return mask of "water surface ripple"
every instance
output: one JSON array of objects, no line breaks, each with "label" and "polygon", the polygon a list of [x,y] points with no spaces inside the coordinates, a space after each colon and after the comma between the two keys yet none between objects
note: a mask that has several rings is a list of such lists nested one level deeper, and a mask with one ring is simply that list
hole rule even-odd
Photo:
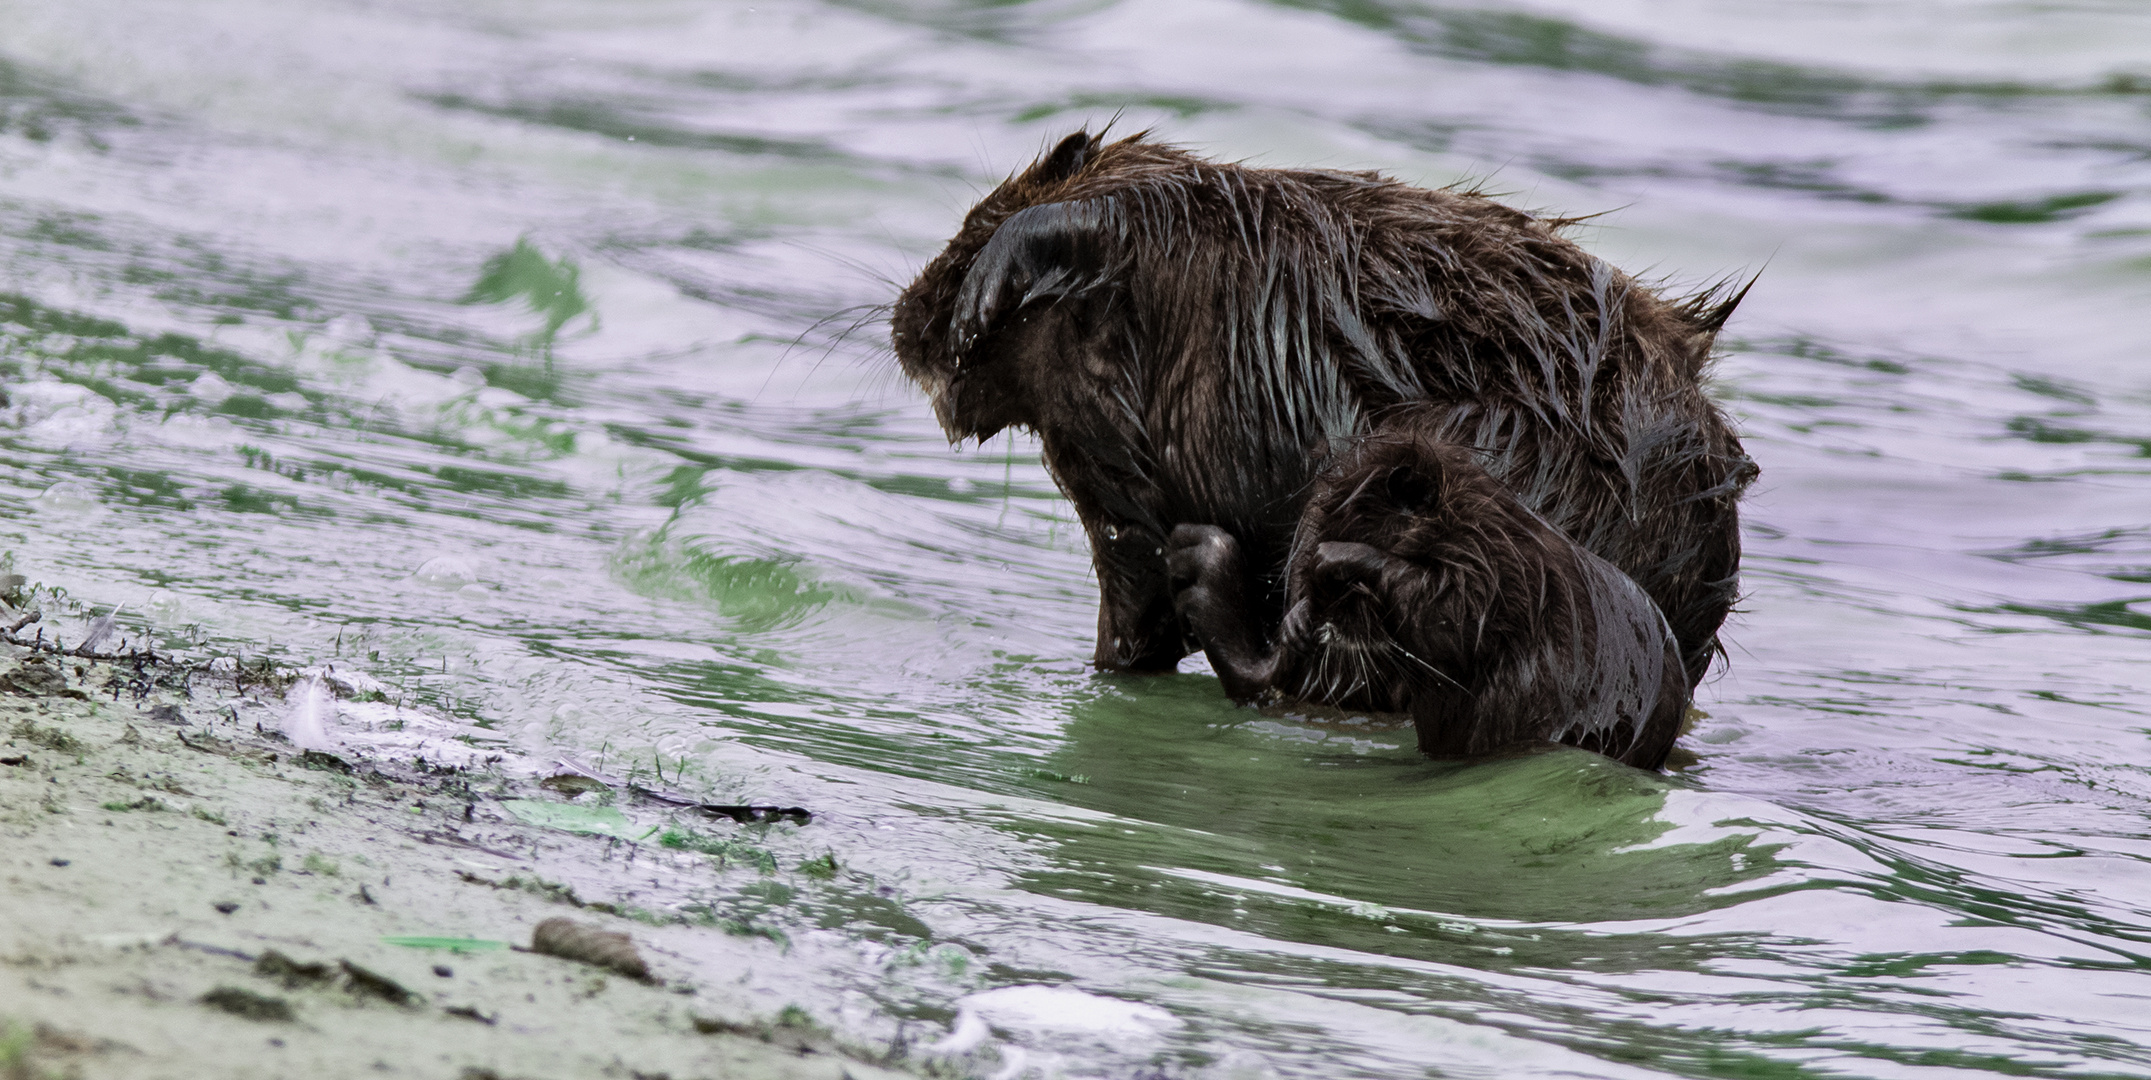
[{"label": "water surface ripple", "polygon": [[[2140,1076],[2151,1072],[2151,750],[2143,659],[2151,630],[2151,9],[2111,3],[1687,0],[1455,5],[1388,0],[808,0],[501,3],[0,0],[0,544],[19,570],[166,647],[355,664],[411,701],[475,724],[486,753],[578,756],[711,795],[815,807],[816,823],[763,829],[779,863],[698,862],[669,904],[769,938],[770,968],[747,983],[868,1039],[937,1040],[964,1010],[987,1017],[1003,1076]],[[1718,372],[1764,475],[1748,507],[1746,597],[1681,770],[1651,777],[1575,751],[1463,766],[1418,759],[1405,732],[1231,708],[1205,671],[1138,680],[1087,670],[1095,597],[1082,534],[1025,438],[950,451],[882,348],[872,314],[942,241],[977,194],[1059,134],[1112,118],[1229,159],[1381,169],[1427,185],[1475,180],[1526,206],[1601,216],[1580,238],[1675,290],[1761,270]]]}]

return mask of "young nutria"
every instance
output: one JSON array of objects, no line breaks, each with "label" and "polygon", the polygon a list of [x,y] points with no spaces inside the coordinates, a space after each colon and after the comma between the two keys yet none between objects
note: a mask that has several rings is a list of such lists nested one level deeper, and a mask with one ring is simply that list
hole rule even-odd
[{"label": "young nutria", "polygon": [[1539,516],[1637,581],[1670,620],[1691,686],[1705,671],[1738,585],[1737,497],[1756,473],[1721,411],[1702,393],[1702,373],[1715,335],[1739,298],[1668,302],[1560,236],[1565,220],[1538,219],[1470,192],[1419,189],[1372,173],[1257,168],[1212,162],[1139,135],[1111,143],[1080,130],[986,196],[893,307],[892,342],[905,372],[925,390],[953,442],[1025,427],[1040,436],[1046,464],[1073,504],[1090,540],[1101,592],[1096,664],[1110,670],[1169,671],[1194,647],[1175,610],[1164,556],[1169,530],[1183,521],[1216,525],[1235,536],[1258,586],[1250,608],[1267,638],[1284,615],[1286,553],[1314,478],[1326,459],[1399,405],[1430,409],[1432,438],[1487,450],[1486,469]]},{"label": "young nutria", "polygon": [[1438,440],[1438,415],[1387,422],[1325,469],[1303,514],[1287,574],[1287,610],[1273,643],[1259,638],[1235,537],[1211,525],[1182,525],[1174,531],[1168,558],[1180,610],[1231,696],[1244,702],[1280,698],[1412,715],[1422,752],[1439,757],[1469,756],[1545,740],[1576,745],[1646,769],[1659,768],[1678,734],[1690,699],[1673,632],[1649,597],[1624,574],[1549,524],[1475,463],[1473,452]]}]

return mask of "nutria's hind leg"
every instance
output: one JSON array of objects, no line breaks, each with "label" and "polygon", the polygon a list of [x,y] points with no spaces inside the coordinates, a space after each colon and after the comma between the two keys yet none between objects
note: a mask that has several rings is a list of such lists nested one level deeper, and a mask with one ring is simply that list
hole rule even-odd
[{"label": "nutria's hind leg", "polygon": [[1263,646],[1260,625],[1246,596],[1250,585],[1239,544],[1231,534],[1214,526],[1181,524],[1174,529],[1168,544],[1168,569],[1175,593],[1175,604],[1181,618],[1200,643],[1230,697],[1245,702],[1270,690],[1277,664],[1275,652]]}]

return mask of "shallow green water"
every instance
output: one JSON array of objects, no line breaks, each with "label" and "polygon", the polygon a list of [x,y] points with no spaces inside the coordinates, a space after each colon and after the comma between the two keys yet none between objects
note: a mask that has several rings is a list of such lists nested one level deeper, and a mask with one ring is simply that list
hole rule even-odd
[{"label": "shallow green water", "polygon": [[[721,798],[813,807],[815,824],[677,836],[646,900],[714,920],[708,963],[759,958],[740,985],[872,1039],[930,1044],[982,1017],[983,1040],[942,1044],[983,1076],[2133,1076],[2151,1073],[2151,668],[2151,8],[2103,3],[1541,3],[1526,7],[1220,0],[694,4],[656,1],[460,4],[0,2],[0,538],[19,570],[166,647],[355,665],[517,769],[565,756]],[[1763,270],[1730,333],[1721,384],[1765,473],[1748,507],[1747,592],[1683,771],[1649,777],[1576,752],[1455,767],[1418,759],[1404,733],[1235,710],[1194,660],[1172,679],[1102,677],[1086,670],[1095,599],[1082,537],[1027,440],[950,451],[860,315],[934,252],[977,193],[1068,129],[1114,116],[1222,157],[1386,170],[1425,184],[1482,176],[1522,205],[1605,216],[1584,235],[1595,251],[1679,288]]]}]

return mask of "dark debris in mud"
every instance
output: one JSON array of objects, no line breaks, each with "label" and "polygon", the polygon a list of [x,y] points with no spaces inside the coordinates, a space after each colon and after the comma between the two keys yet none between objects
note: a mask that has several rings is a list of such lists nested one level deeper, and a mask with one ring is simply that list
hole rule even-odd
[{"label": "dark debris in mud", "polygon": [[220,986],[204,994],[199,1000],[203,1004],[246,1019],[269,1022],[288,1022],[296,1019],[296,1015],[290,1003],[284,999],[260,994],[240,987]]}]

